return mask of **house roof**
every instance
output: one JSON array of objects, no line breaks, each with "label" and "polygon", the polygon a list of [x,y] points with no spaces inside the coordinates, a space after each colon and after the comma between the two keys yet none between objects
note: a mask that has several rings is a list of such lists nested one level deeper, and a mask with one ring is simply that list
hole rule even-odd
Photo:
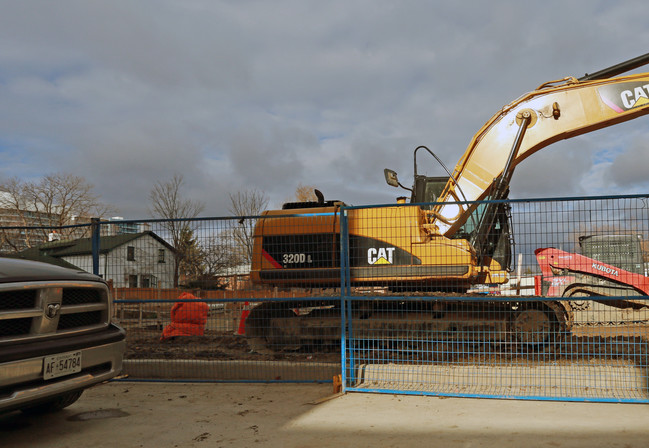
[{"label": "house roof", "polygon": [[[42,244],[37,249],[43,254],[57,257],[77,255],[88,255],[92,253],[92,242],[91,238],[83,238],[85,239],[55,241]],[[116,248],[145,236],[150,236],[165,246],[170,250],[173,250],[172,246],[152,231],[146,231],[138,233],[130,233],[112,236],[102,236],[100,240],[100,248],[99,252],[102,254],[108,253]]]},{"label": "house roof", "polygon": [[[16,258],[21,258],[48,262],[54,264],[63,265],[60,263],[65,263],[70,266],[74,266],[61,259],[61,257],[71,256],[88,255],[92,255],[92,242],[91,238],[84,238],[82,239],[47,242],[39,246],[27,249],[16,254],[12,254],[11,257]],[[100,242],[100,254],[106,254],[118,247],[148,235],[173,252],[173,247],[152,231],[146,231],[144,232],[101,237]]]}]

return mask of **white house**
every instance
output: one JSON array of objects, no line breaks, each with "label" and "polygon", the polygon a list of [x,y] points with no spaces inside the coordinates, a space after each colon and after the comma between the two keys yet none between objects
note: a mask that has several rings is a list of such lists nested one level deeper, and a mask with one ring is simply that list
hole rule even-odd
[{"label": "white house", "polygon": [[[112,236],[102,236],[100,240],[99,257],[99,275],[112,282],[114,287],[173,288],[174,268],[173,247],[152,231],[124,234]],[[28,249],[17,254],[18,257],[43,261],[66,266],[73,266],[88,272],[93,272],[92,253],[92,246],[90,237],[85,239],[54,241],[45,243],[35,248]]]}]

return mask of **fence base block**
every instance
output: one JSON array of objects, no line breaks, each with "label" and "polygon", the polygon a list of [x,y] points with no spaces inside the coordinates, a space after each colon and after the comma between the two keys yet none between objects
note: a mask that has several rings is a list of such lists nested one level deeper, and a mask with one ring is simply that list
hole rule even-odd
[{"label": "fence base block", "polygon": [[550,363],[528,366],[417,365],[397,364],[363,364],[358,367],[355,381],[350,389],[368,389],[392,391],[419,392],[430,394],[469,396],[481,396],[497,398],[551,398],[593,400],[649,400],[647,373],[645,368],[622,361],[609,365],[594,366],[581,364],[554,365]]},{"label": "fence base block", "polygon": [[124,360],[123,374],[133,379],[151,379],[187,381],[197,380],[206,381],[305,381],[332,382],[331,378],[340,372],[340,364],[334,363],[296,363],[265,361],[243,361],[231,360],[223,361],[146,359],[144,360]]}]

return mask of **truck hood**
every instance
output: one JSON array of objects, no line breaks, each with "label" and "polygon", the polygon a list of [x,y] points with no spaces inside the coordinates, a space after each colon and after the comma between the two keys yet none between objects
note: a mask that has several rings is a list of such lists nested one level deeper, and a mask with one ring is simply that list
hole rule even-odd
[{"label": "truck hood", "polygon": [[101,278],[81,270],[77,270],[65,268],[45,263],[27,260],[0,257],[0,283],[35,281],[61,281],[65,280],[78,281],[91,281],[102,282]]}]

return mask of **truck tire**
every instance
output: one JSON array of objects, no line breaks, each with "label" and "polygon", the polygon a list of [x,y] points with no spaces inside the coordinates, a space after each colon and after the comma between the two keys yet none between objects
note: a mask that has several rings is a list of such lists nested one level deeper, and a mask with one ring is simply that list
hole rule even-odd
[{"label": "truck tire", "polygon": [[22,412],[28,414],[44,414],[58,411],[73,404],[79,399],[83,392],[83,390],[79,391],[69,392],[68,393],[61,395],[42,403],[22,409]]}]

